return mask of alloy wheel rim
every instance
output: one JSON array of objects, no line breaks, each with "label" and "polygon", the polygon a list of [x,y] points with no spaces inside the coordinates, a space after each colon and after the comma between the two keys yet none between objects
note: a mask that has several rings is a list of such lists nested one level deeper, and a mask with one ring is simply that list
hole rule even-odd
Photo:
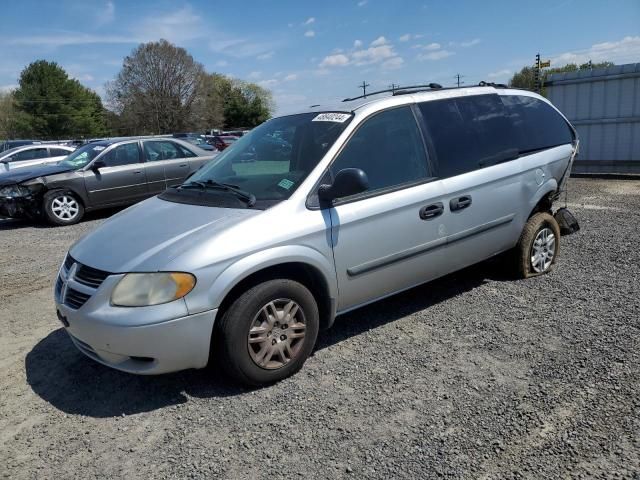
[{"label": "alloy wheel rim", "polygon": [[51,209],[54,215],[59,219],[65,221],[69,221],[73,219],[78,215],[79,207],[78,202],[72,197],[68,195],[63,195],[53,199]]},{"label": "alloy wheel rim", "polygon": [[300,305],[291,299],[282,298],[269,302],[260,309],[253,319],[248,334],[247,342],[250,355],[255,364],[262,368],[272,370],[284,367],[298,356],[303,346],[306,332],[306,321],[304,313]]},{"label": "alloy wheel rim", "polygon": [[532,247],[530,261],[534,272],[541,273],[549,269],[553,261],[555,254],[556,239],[555,235],[551,229],[546,227],[539,231],[534,240]]}]

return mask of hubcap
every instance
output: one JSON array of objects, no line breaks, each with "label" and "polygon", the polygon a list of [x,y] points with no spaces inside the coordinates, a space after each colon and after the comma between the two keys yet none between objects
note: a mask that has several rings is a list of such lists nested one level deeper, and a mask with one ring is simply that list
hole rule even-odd
[{"label": "hubcap", "polygon": [[265,304],[253,319],[248,335],[248,350],[253,361],[259,366],[266,369],[277,369],[286,365],[298,355],[303,346],[306,329],[305,317],[302,309],[295,301],[288,299],[278,299]]},{"label": "hubcap", "polygon": [[51,208],[54,215],[59,219],[64,221],[68,221],[74,219],[77,215],[79,210],[79,206],[77,201],[72,197],[67,195],[63,195],[53,199]]},{"label": "hubcap", "polygon": [[531,266],[536,273],[541,273],[547,270],[552,264],[555,253],[555,244],[556,240],[553,231],[549,228],[546,227],[538,232],[532,245],[531,258]]}]

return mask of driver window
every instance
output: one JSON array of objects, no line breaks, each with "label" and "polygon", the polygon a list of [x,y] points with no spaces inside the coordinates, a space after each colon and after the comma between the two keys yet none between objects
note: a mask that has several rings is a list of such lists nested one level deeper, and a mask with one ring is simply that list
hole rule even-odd
[{"label": "driver window", "polygon": [[119,145],[105,154],[102,158],[106,166],[112,167],[132,164],[140,162],[138,144],[136,143],[129,143],[127,144]]},{"label": "driver window", "polygon": [[380,190],[404,184],[413,183],[429,177],[425,150],[419,130],[410,107],[406,106],[381,112],[368,119],[361,125],[331,166],[330,171],[333,178],[341,170],[347,168],[360,168],[367,174],[369,182],[369,191]]}]

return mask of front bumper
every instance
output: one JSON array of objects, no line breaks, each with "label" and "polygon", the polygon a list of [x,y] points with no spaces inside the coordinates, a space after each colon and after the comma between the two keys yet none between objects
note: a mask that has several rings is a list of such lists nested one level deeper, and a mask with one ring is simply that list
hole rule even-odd
[{"label": "front bumper", "polygon": [[0,197],[0,216],[15,218],[31,218],[35,217],[39,214],[38,203],[36,199],[32,196],[26,197]]},{"label": "front bumper", "polygon": [[96,361],[113,368],[130,373],[151,375],[172,372],[192,368],[203,368],[208,364],[211,336],[217,310],[211,310],[200,313],[149,325],[128,326],[110,323],[104,319],[94,319],[64,305],[56,303],[57,312],[75,346],[84,354]]}]

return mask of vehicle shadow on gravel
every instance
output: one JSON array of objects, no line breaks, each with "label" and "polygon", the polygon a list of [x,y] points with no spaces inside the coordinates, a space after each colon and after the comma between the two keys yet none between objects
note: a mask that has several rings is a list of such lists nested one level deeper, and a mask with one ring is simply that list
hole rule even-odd
[{"label": "vehicle shadow on gravel", "polygon": [[[87,358],[74,347],[64,330],[60,327],[42,340],[27,354],[25,362],[28,383],[36,394],[58,409],[67,413],[102,418],[146,412],[187,402],[187,395],[203,398],[223,397],[239,395],[250,391],[230,384],[214,367],[201,370],[193,370],[157,376],[138,376],[111,369]],[[499,262],[489,261],[464,270],[345,315],[338,318],[332,329],[319,333],[316,350],[324,349],[351,337],[417,312],[478,287],[490,279],[496,281],[510,280],[500,267]]]},{"label": "vehicle shadow on gravel", "polygon": [[60,328],[52,332],[37,344],[27,355],[25,361],[27,381],[35,393],[58,409],[67,413],[102,418],[146,412],[187,402],[186,394],[201,397],[223,397],[241,394],[249,390],[233,386],[212,368],[201,370],[189,370],[181,372],[156,376],[142,376],[124,373],[102,365],[86,357],[77,350],[64,330]]}]

